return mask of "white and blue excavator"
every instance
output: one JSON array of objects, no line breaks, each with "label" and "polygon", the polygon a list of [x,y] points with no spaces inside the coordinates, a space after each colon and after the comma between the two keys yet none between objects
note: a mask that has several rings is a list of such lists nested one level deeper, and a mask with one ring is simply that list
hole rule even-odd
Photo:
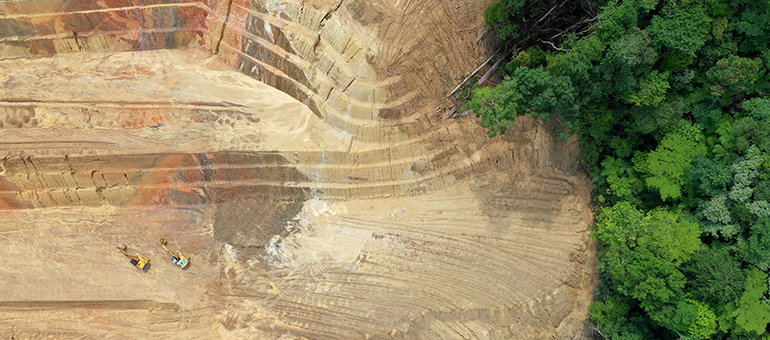
[{"label": "white and blue excavator", "polygon": [[182,253],[181,252],[177,253],[172,252],[167,246],[167,243],[166,239],[162,238],[158,241],[168,253],[171,254],[172,258],[172,262],[178,266],[178,267],[183,269],[187,267],[189,264],[189,259]]}]

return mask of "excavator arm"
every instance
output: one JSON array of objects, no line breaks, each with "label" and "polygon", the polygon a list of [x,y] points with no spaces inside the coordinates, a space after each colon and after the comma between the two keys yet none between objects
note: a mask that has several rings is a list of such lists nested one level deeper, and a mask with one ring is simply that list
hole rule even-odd
[{"label": "excavator arm", "polygon": [[159,240],[159,244],[163,245],[162,246],[171,256],[176,258],[177,256],[177,254],[173,253],[167,246],[167,241],[164,237]]},{"label": "excavator arm", "polygon": [[176,264],[177,266],[181,268],[185,268],[189,263],[189,259],[182,253],[181,252],[177,253],[172,252],[167,246],[167,241],[165,238],[161,238],[158,243],[162,245],[162,246],[172,257],[172,262]]}]

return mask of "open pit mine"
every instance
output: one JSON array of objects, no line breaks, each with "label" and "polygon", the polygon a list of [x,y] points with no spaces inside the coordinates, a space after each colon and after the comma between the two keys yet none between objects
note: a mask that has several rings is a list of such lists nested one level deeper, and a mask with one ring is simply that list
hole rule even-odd
[{"label": "open pit mine", "polygon": [[449,92],[492,54],[492,41],[481,14],[489,0],[0,0],[0,318],[1,339],[587,339],[587,310],[595,283],[595,247],[590,238],[589,182],[579,173],[577,141],[557,138],[549,125],[524,117],[506,135],[490,139],[473,115],[448,120]]}]

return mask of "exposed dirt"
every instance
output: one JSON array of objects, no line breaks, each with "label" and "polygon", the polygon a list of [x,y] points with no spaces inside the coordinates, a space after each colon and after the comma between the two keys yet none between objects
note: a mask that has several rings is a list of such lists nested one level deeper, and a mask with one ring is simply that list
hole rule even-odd
[{"label": "exposed dirt", "polygon": [[[46,339],[154,338],[173,339],[585,339],[587,310],[593,292],[596,260],[588,232],[591,221],[588,182],[577,170],[577,142],[560,140],[542,123],[523,116],[507,135],[490,140],[472,115],[447,121],[440,116],[450,104],[445,94],[488,56],[481,10],[486,2],[357,0],[341,2],[325,1],[49,1],[0,3],[0,148],[0,285],[0,337]],[[189,268],[179,270],[159,243],[160,237],[192,259]],[[148,270],[136,269],[115,247],[122,246],[151,260]],[[125,52],[162,47],[178,49]]]}]

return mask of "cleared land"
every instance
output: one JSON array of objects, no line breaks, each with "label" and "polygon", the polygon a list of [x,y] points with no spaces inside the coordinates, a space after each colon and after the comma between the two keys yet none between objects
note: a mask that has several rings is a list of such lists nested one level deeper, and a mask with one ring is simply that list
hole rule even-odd
[{"label": "cleared land", "polygon": [[[300,17],[300,3],[235,2],[226,3],[230,13],[217,16],[224,3],[184,5],[209,14],[205,22],[229,21],[219,42],[203,33],[202,45],[191,49],[130,52],[91,51],[50,57],[0,60],[0,153],[4,155],[0,177],[0,285],[0,335],[17,338],[205,338],[308,339],[393,338],[449,339],[456,338],[573,339],[583,337],[596,260],[587,232],[591,221],[587,184],[575,168],[576,143],[560,141],[541,123],[524,118],[505,136],[489,140],[471,116],[446,121],[439,115],[447,106],[446,93],[460,78],[484,58],[467,54],[484,27],[473,36],[453,21],[454,3],[389,4],[362,2],[308,5]],[[177,269],[157,242],[162,236],[193,259],[188,270]],[[148,271],[138,271],[115,247],[121,245],[152,260]],[[50,37],[56,47],[75,37]],[[437,27],[419,35],[406,27]],[[301,34],[317,40],[314,45],[302,45]]]}]

